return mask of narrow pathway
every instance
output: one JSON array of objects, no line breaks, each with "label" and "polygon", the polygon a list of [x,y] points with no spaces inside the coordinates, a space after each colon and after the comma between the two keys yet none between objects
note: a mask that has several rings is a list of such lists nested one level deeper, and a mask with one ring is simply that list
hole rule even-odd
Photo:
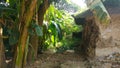
[{"label": "narrow pathway", "polygon": [[66,53],[58,54],[54,53],[56,54],[43,54],[39,55],[39,57],[36,62],[35,60],[35,63],[27,66],[27,68],[86,68],[85,64],[86,66],[86,62],[84,62],[80,56],[76,54],[72,53]]}]

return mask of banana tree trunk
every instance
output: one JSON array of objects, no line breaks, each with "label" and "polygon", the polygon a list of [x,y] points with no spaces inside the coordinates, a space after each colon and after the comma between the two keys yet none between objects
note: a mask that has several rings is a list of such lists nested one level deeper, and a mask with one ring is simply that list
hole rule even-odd
[{"label": "banana tree trunk", "polygon": [[46,11],[49,7],[49,5],[50,5],[48,0],[44,0],[42,4],[39,6],[38,13],[38,23],[41,27],[42,26],[44,18],[44,13],[45,15]]},{"label": "banana tree trunk", "polygon": [[30,39],[30,43],[28,55],[28,59],[27,59],[29,64],[35,60],[36,58],[37,60],[37,56],[38,46],[38,36],[34,35],[35,36],[31,36]]},{"label": "banana tree trunk", "polygon": [[5,52],[4,47],[2,37],[2,27],[0,25],[0,68],[6,68],[5,57],[5,55],[4,50]]},{"label": "banana tree trunk", "polygon": [[[28,35],[28,28],[30,24],[35,11],[34,11],[36,8],[37,0],[31,0],[29,3],[29,5],[27,5],[24,3],[21,5],[24,7],[20,8],[24,10],[20,10],[23,11],[25,10],[26,12],[23,12],[24,15],[23,16],[21,19],[23,21],[19,22],[22,24],[21,27],[20,34],[21,32],[18,44],[17,49],[16,61],[15,68],[24,68],[24,67],[26,64],[26,56],[28,48],[27,45],[28,47],[28,43],[27,43],[29,38]],[[24,8],[27,7],[31,9],[26,9],[26,11]],[[25,2],[24,0],[22,1]],[[21,15],[22,17],[22,14]]]},{"label": "banana tree trunk", "polygon": [[[38,22],[39,26],[42,26],[43,25],[44,15],[45,14],[47,9],[48,9],[50,5],[48,0],[44,0],[44,2],[39,6],[38,15]],[[39,52],[42,53],[42,51],[43,45],[42,45],[44,42],[43,36],[42,38],[39,38],[39,45],[40,49]]]},{"label": "banana tree trunk", "polygon": [[24,68],[22,67],[26,64],[24,63],[25,59],[24,60],[25,56],[24,58],[25,53],[25,49],[27,41],[26,43],[28,35],[28,30],[25,26],[21,36],[20,40],[17,47],[17,51],[16,64],[15,68]]},{"label": "banana tree trunk", "polygon": [[[38,49],[39,45],[38,47],[39,44],[41,48],[43,46],[40,44],[44,43],[39,41],[41,41],[44,40],[40,38],[40,40],[36,34],[35,36],[31,36],[30,40],[30,44],[28,56],[28,63],[32,63],[30,62],[35,61],[33,60],[37,58]],[[48,2],[48,0],[44,0],[42,4],[39,6],[38,11],[36,15],[37,15],[36,18],[36,22],[39,22],[36,24],[39,24],[39,26],[42,26],[44,18],[44,15],[49,5]]]}]

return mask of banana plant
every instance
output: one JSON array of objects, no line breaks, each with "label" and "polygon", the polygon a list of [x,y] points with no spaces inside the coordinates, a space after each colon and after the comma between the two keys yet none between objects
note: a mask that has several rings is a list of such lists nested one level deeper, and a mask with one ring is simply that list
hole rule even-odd
[{"label": "banana plant", "polygon": [[49,48],[50,47],[56,47],[56,43],[61,40],[62,40],[62,36],[63,38],[62,33],[61,26],[57,23],[53,21],[51,21],[51,23],[50,21],[48,25],[44,24],[43,25],[43,36],[41,37],[39,37],[43,40],[41,41],[42,43],[41,42],[42,46],[41,45],[40,50],[44,51],[45,50]]},{"label": "banana plant", "polygon": [[[43,49],[48,47],[52,47],[57,49],[57,48],[61,46],[65,46],[64,43],[65,43],[64,40],[69,40],[67,38],[73,33],[71,32],[77,31],[75,32],[80,31],[81,27],[82,26],[77,26],[74,22],[74,20],[71,15],[66,12],[67,11],[62,10],[58,10],[58,8],[56,8],[53,4],[51,5],[50,6],[47,11],[44,17],[44,22],[45,20],[44,25],[46,30],[47,29],[46,35],[46,39],[44,45],[46,46],[43,46]],[[63,43],[59,45],[56,44],[59,43]],[[69,48],[69,45],[68,46]]]},{"label": "banana plant", "polygon": [[[24,68],[22,67],[26,64],[27,54],[28,50],[27,52],[29,41],[28,26],[29,28],[31,21],[34,19],[32,19],[35,13],[35,9],[37,8],[37,0],[31,1],[27,1],[27,2],[23,0],[19,1],[20,0],[15,1],[17,0],[7,0],[7,1],[9,5],[6,6],[5,4],[5,6],[0,4],[0,14],[1,12],[0,16],[3,20],[4,19],[5,22],[3,24],[5,25],[3,26],[8,28],[7,30],[9,34],[9,41],[10,45],[17,45],[16,48],[17,46],[15,53],[16,56],[13,58],[15,58],[14,62],[15,60],[14,65],[15,63],[15,68]],[[37,26],[35,26],[35,31],[37,35],[41,35],[39,34],[40,32],[40,28]]]},{"label": "banana plant", "polygon": [[[57,41],[62,39],[62,32],[61,27],[58,23],[60,22],[56,21],[57,19],[61,18],[61,16],[57,9],[52,5],[51,4],[47,11],[45,15],[44,20],[47,21],[47,22],[44,23],[43,28],[44,26],[43,30],[45,38],[45,40],[43,41],[45,41],[44,45],[49,45],[53,45],[54,48],[56,45]],[[46,46],[43,46],[43,48],[46,48]],[[47,30],[48,31],[45,30],[46,28]],[[50,23],[46,23],[48,22],[49,22]],[[56,12],[56,10],[57,10],[57,11]],[[46,32],[45,33],[45,31],[46,31]],[[45,37],[45,35],[46,35],[46,36]],[[48,47],[49,47],[50,46],[48,46]]]},{"label": "banana plant", "polygon": [[62,39],[62,33],[60,25],[53,21],[52,21],[49,26],[48,29],[48,30],[51,35],[51,41],[53,42],[53,46],[56,46],[57,38],[60,40]]}]

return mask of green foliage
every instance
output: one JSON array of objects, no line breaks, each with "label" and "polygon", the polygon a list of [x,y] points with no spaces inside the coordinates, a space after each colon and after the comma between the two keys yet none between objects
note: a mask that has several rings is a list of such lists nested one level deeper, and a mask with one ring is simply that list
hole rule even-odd
[{"label": "green foliage", "polygon": [[42,29],[39,25],[36,25],[35,27],[35,31],[38,37],[39,36],[43,36]]},{"label": "green foliage", "polygon": [[62,33],[60,25],[54,22],[52,22],[49,27],[49,31],[52,32],[53,35],[58,35],[59,40],[63,39],[62,38]]},{"label": "green foliage", "polygon": [[15,16],[16,11],[12,8],[10,8],[4,5],[7,3],[2,3],[4,4],[0,4],[0,17],[4,18],[4,19],[8,18],[6,19],[12,19],[10,17],[11,15]]},{"label": "green foliage", "polygon": [[10,35],[9,40],[9,44],[12,45],[16,44],[18,42],[20,34],[18,30],[19,29],[14,28],[16,29],[12,29],[9,33]]},{"label": "green foliage", "polygon": [[[43,35],[47,37],[44,39],[46,39],[46,43],[43,44],[48,45],[53,45],[55,47],[56,46],[56,42],[62,39],[62,34],[61,27],[59,26],[60,25],[52,21],[48,26],[47,32],[46,33],[48,34],[43,33],[46,35]],[[46,36],[47,34],[49,36]],[[46,46],[45,47],[46,49]]]},{"label": "green foliage", "polygon": [[[17,11],[13,8],[11,7],[9,7],[14,5],[12,5],[11,4],[15,3],[13,2],[15,1],[10,1],[10,2],[10,6],[8,5],[7,4],[9,3],[4,3],[0,4],[0,18],[2,18],[6,21],[3,25],[8,28],[7,29],[8,34],[5,35],[9,35],[9,39],[8,37],[9,41],[9,44],[12,45],[16,44],[18,42],[19,36],[20,35],[18,29],[17,25],[18,26],[15,22],[17,21],[17,18],[18,20],[16,13],[17,15]],[[4,28],[3,31],[5,30]]]},{"label": "green foliage", "polygon": [[[49,9],[48,9],[44,18],[46,22],[47,21],[48,22],[46,26],[48,26],[48,27],[47,31],[48,30],[47,34],[48,32],[47,36],[48,35],[44,44],[45,46],[42,48],[52,48],[56,49],[57,48],[57,49],[65,51],[64,50],[70,49],[69,48],[71,43],[69,41],[71,40],[71,42],[75,42],[74,41],[72,38],[72,32],[76,32],[80,31],[81,27],[81,26],[76,25],[74,22],[74,19],[70,16],[72,15],[69,15],[66,11],[60,10],[59,10],[52,5],[50,5]],[[56,47],[61,47],[59,48]],[[70,39],[68,39],[69,37]],[[60,43],[62,44],[59,44]]]},{"label": "green foliage", "polygon": [[67,50],[74,50],[77,46],[78,42],[79,44],[81,40],[79,40],[75,38],[66,38],[68,39],[65,38],[60,42],[57,44],[59,45],[56,49],[57,54],[58,53],[62,53],[66,51]]},{"label": "green foliage", "polygon": [[[31,1],[17,0],[7,0],[8,3],[9,1],[9,5],[6,5],[6,2],[5,4],[0,3],[0,20],[1,18],[4,22],[3,27],[6,27],[7,28],[6,31],[8,31],[8,34],[7,34],[9,42],[8,44],[13,45],[17,45],[15,44],[19,45],[16,47],[18,48],[14,50],[18,52],[14,52],[17,53],[15,57],[16,65],[17,68],[21,68],[23,64],[24,65],[25,64],[27,57],[28,48],[29,42],[29,38],[27,32],[27,28],[30,26],[27,27],[27,24],[28,26],[31,22],[34,13],[34,9],[37,7],[35,3],[37,2],[33,2],[34,4],[33,6],[35,7],[30,7],[33,5],[30,5],[32,1],[32,0]],[[37,36],[43,36],[42,29],[43,28],[39,27],[36,23],[34,26],[34,34],[35,32]],[[13,49],[12,46],[9,48]],[[32,11],[30,10],[31,8],[32,10]],[[5,29],[3,29],[4,32]],[[25,31],[26,31],[26,32],[22,32]],[[21,43],[24,42],[23,44]],[[23,39],[24,38],[26,39]]]}]

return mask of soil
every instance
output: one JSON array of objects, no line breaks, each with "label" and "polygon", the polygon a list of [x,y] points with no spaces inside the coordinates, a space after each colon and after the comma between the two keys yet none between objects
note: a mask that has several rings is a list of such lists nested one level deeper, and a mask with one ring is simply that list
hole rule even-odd
[{"label": "soil", "polygon": [[39,57],[39,59],[36,60],[38,61],[35,61],[35,63],[26,68],[73,68],[77,67],[77,68],[81,66],[84,66],[84,62],[83,64],[82,60],[79,55],[78,55],[74,53],[63,53],[59,54],[61,53],[57,54],[50,54],[46,53],[39,55],[38,59]]},{"label": "soil", "polygon": [[[28,64],[26,68],[120,68],[120,49],[118,53],[115,49],[117,48],[111,48],[113,49],[109,48],[105,48],[104,50],[104,48],[100,49],[102,48],[98,49],[97,53],[98,53],[95,59],[94,60],[90,60],[90,62],[88,61],[84,61],[81,57],[80,55],[76,54],[73,52],[56,53],[46,53],[39,55],[38,59],[32,64]],[[113,50],[115,51],[112,51]]]}]

